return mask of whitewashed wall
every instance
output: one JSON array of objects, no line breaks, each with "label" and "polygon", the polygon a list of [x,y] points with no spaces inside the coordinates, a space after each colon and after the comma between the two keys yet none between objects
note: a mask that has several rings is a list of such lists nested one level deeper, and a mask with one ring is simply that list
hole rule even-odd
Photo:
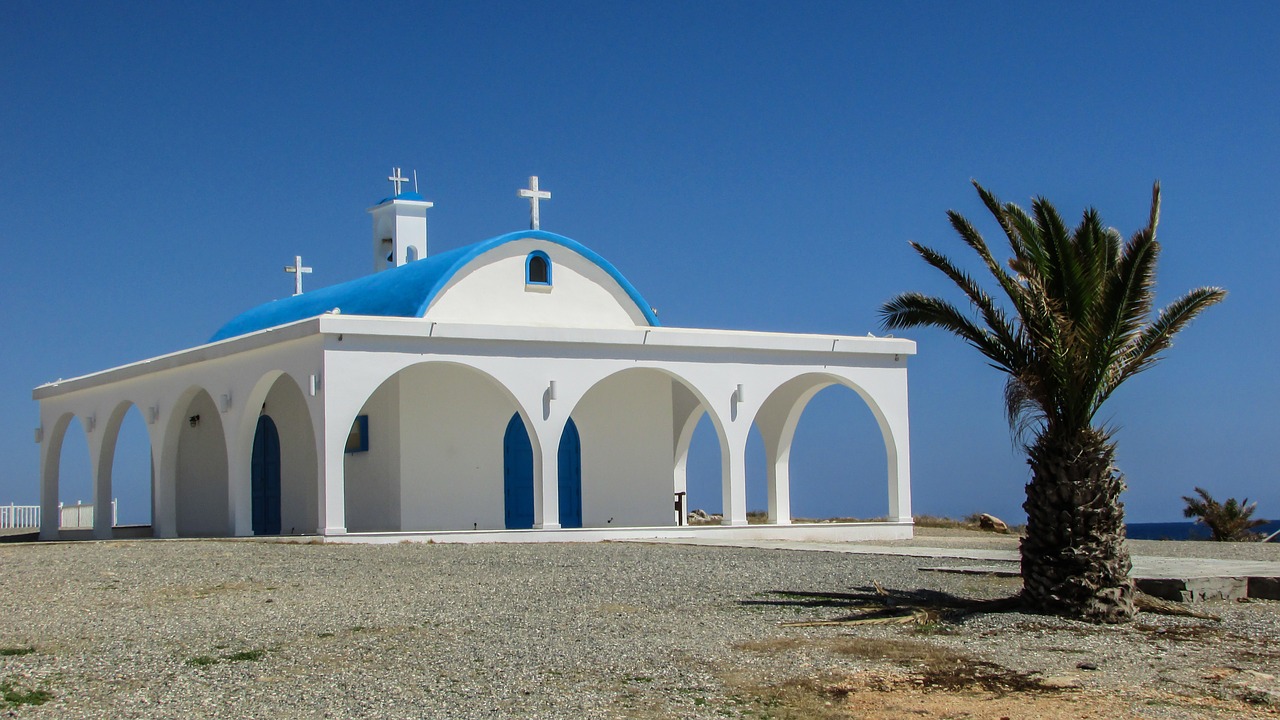
[{"label": "whitewashed wall", "polygon": [[199,416],[198,424],[194,427],[185,418],[181,424],[177,455],[177,533],[186,536],[208,536],[225,535],[229,533],[228,518],[227,455],[222,420],[218,409],[207,392],[200,391],[184,412],[185,417]]},{"label": "whitewashed wall", "polygon": [[401,487],[401,523],[403,530],[501,529],[505,527],[503,495],[503,442],[505,430],[516,407],[492,382],[475,371],[453,363],[424,363],[405,369],[400,375],[402,444]]},{"label": "whitewashed wall", "polygon": [[359,413],[368,416],[369,446],[367,452],[347,453],[344,460],[346,482],[345,497],[348,530],[352,532],[393,531],[401,529],[400,509],[401,463],[400,377],[394,375],[375,391]]},{"label": "whitewashed wall", "polygon": [[[458,272],[429,308],[424,318],[444,322],[561,327],[631,327],[648,324],[635,304],[617,282],[597,265],[564,246],[544,241],[523,240],[504,244],[479,256]],[[534,250],[544,251],[551,260],[552,286],[526,286],[526,257]]]}]

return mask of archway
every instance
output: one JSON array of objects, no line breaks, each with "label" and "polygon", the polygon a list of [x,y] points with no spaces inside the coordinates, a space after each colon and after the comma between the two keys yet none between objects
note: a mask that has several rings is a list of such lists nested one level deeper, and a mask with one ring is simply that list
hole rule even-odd
[{"label": "archway", "polygon": [[224,536],[230,534],[230,521],[228,497],[228,470],[225,435],[220,412],[208,392],[200,388],[178,416],[178,433],[175,462],[176,490],[176,531],[179,536]]},{"label": "archway", "polygon": [[[888,422],[871,395],[848,379],[825,373],[813,373],[791,379],[772,393],[755,416],[764,444],[769,503],[768,522],[789,523],[793,517],[810,518],[870,519],[888,517],[891,503],[890,493],[896,476],[896,444]],[[804,417],[803,430],[797,433]]]},{"label": "archway", "polygon": [[293,534],[314,532],[319,526],[317,510],[318,476],[318,453],[310,408],[298,382],[288,373],[276,371],[264,376],[250,395],[249,407],[257,410],[240,423],[236,442],[251,452],[240,456],[249,461],[248,490],[252,507],[252,529],[254,534]]},{"label": "archway", "polygon": [[104,442],[112,443],[110,473],[111,497],[118,502],[115,508],[115,522],[117,526],[147,526],[152,524],[154,493],[154,470],[151,438],[141,411],[132,403],[128,403],[119,414],[118,419],[113,418],[114,442],[109,435]]},{"label": "archway", "polygon": [[598,381],[584,394],[571,413],[580,435],[582,486],[582,519],[584,527],[636,526],[670,526],[678,523],[678,507],[687,488],[688,452],[699,418],[705,414],[722,456],[726,444],[719,420],[689,382],[666,370],[655,368],[628,368]]},{"label": "archway", "polygon": [[[77,421],[70,422],[62,435],[58,464],[58,503],[60,510],[54,519],[54,527],[66,530],[88,530],[93,528],[94,491],[87,429],[91,420],[79,417]],[[42,517],[42,523],[48,520]]]},{"label": "archway", "polygon": [[[344,464],[346,525],[349,532],[501,529],[507,527],[505,502],[505,439],[514,413],[529,438],[531,426],[509,391],[490,376],[474,368],[448,361],[429,361],[408,366],[389,377],[372,392],[355,418],[351,428],[367,430],[364,446],[349,444]],[[531,442],[533,464],[538,462],[538,443]]]}]

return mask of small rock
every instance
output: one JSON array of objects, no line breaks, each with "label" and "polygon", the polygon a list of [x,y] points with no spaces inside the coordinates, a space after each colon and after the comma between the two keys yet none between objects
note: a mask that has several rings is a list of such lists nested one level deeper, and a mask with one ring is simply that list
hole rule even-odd
[{"label": "small rock", "polygon": [[980,529],[990,531],[1007,534],[1009,530],[1008,526],[1005,522],[994,516],[986,513],[978,515],[978,521]]},{"label": "small rock", "polygon": [[1044,687],[1052,689],[1073,689],[1082,687],[1079,679],[1073,676],[1064,676],[1051,676],[1045,677],[1040,680],[1040,684]]},{"label": "small rock", "polygon": [[1098,669],[1098,665],[1096,663],[1085,661],[1077,664],[1076,666],[1078,669],[1090,671],[1095,671]]}]

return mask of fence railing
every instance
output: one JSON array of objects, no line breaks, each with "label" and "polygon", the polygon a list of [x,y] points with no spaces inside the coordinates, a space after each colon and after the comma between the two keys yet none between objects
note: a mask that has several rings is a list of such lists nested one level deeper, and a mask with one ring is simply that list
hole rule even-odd
[{"label": "fence railing", "polygon": [[24,529],[28,528],[37,529],[40,523],[40,505],[18,505],[12,504],[5,506],[0,506],[0,529]]},{"label": "fence railing", "polygon": [[[41,522],[41,509],[39,505],[17,505],[12,503],[7,506],[0,505],[0,529],[39,529]],[[63,529],[89,529],[93,528],[95,509],[94,505],[77,502],[73,505],[59,503],[59,526]],[[118,525],[118,501],[113,499],[111,509],[112,526]]]}]

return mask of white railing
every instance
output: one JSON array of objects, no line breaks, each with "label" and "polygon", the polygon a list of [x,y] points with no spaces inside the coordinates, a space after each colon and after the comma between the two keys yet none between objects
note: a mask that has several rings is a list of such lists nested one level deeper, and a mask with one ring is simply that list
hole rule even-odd
[{"label": "white railing", "polygon": [[[12,503],[7,506],[0,505],[0,529],[36,529],[40,527],[41,514],[39,505],[17,505]],[[59,526],[63,529],[92,529],[94,520],[94,505],[77,502],[73,505],[59,504]],[[113,499],[111,506],[112,527],[118,524],[118,501]]]},{"label": "white railing", "polygon": [[40,505],[17,505],[12,503],[7,506],[0,506],[0,529],[35,529],[39,528],[40,510]]}]

